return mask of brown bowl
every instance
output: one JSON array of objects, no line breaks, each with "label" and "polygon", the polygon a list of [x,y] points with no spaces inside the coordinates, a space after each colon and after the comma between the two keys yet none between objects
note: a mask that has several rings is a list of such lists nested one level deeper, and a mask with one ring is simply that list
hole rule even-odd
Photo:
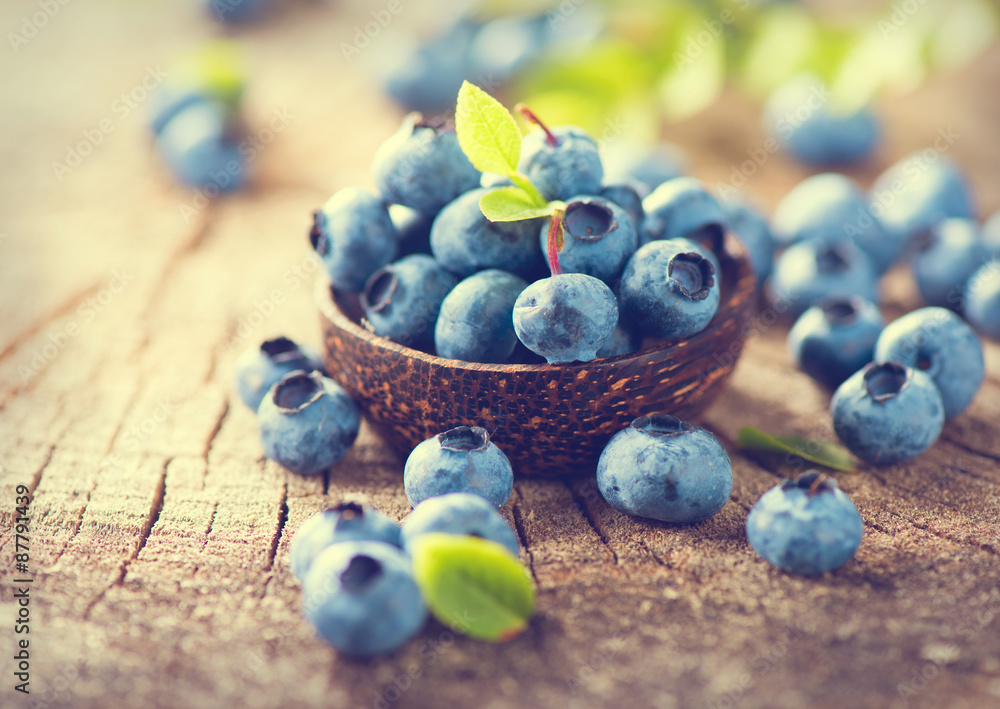
[{"label": "brown bowl", "polygon": [[741,241],[728,234],[721,254],[722,296],[717,314],[705,330],[682,342],[648,341],[638,353],[569,364],[483,364],[447,359],[403,346],[367,331],[359,324],[357,298],[338,293],[321,281],[317,294],[325,343],[325,365],[329,374],[353,396],[372,425],[405,458],[419,442],[458,425],[482,425],[510,459],[516,474],[546,476],[594,474],[598,457],[611,436],[640,415],[665,412],[686,420],[696,419],[721,391],[741,352],[748,322],[755,309],[756,279]]}]

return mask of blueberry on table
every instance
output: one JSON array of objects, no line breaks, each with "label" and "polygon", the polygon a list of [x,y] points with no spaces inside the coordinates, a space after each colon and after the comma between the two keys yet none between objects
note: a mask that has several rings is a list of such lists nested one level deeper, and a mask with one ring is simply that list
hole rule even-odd
[{"label": "blueberry on table", "polygon": [[656,240],[686,238],[704,246],[715,254],[720,252],[728,225],[726,213],[721,205],[699,180],[691,177],[679,177],[659,185],[643,200],[644,220],[640,237],[640,245]]},{"label": "blueberry on table", "polygon": [[311,371],[324,369],[317,354],[310,349],[302,347],[284,336],[267,340],[243,352],[236,362],[235,369],[235,387],[243,403],[256,412],[264,398],[273,385],[288,373],[298,370]]},{"label": "blueberry on table", "polygon": [[235,191],[245,183],[247,176],[246,158],[239,149],[238,140],[232,133],[227,110],[222,104],[215,101],[205,100],[190,103],[174,113],[160,130],[155,140],[156,148],[178,180],[188,186],[208,190],[215,189],[222,193]]},{"label": "blueberry on table", "polygon": [[941,395],[931,378],[925,373],[895,361],[871,363],[844,381],[836,391],[830,405],[834,429],[838,437],[853,454],[866,461],[881,464],[895,463],[913,458],[926,450],[937,440],[945,420],[945,410]]},{"label": "blueberry on table", "polygon": [[348,186],[334,194],[321,209],[314,213],[314,222],[309,235],[311,246],[319,257],[334,288],[341,291],[360,292],[371,274],[393,260],[397,248],[398,236],[385,203],[368,190]]},{"label": "blueberry on table", "polygon": [[597,144],[589,134],[579,127],[568,125],[549,129],[525,107],[518,106],[518,110],[531,122],[539,126],[540,130],[532,131],[523,137],[518,170],[528,178],[547,200],[566,200],[578,195],[598,194],[603,183],[603,170]]},{"label": "blueberry on table", "polygon": [[[638,246],[638,237],[632,221],[623,208],[609,200],[594,196],[577,196],[567,203],[562,220],[564,231],[564,246],[559,252],[559,262],[563,273],[583,273],[599,279],[610,285],[619,279],[626,264]],[[545,220],[539,232],[539,240],[542,252],[548,259],[548,244],[549,220]]]},{"label": "blueberry on table", "polygon": [[392,519],[368,505],[350,501],[346,501],[330,507],[312,516],[300,525],[292,538],[289,551],[291,570],[300,580],[304,579],[315,558],[326,548],[333,544],[351,541],[378,541],[398,547],[401,546],[400,526]]},{"label": "blueberry on table", "polygon": [[406,206],[427,215],[434,215],[447,204],[467,191],[479,187],[481,176],[461,150],[453,125],[447,123],[426,121],[418,114],[410,114],[404,121],[402,127],[377,150],[373,163],[374,180],[385,201]]},{"label": "blueberry on table", "polygon": [[905,243],[925,233],[940,221],[949,218],[975,219],[976,213],[969,185],[959,169],[948,159],[937,155],[931,160],[926,159],[924,152],[917,152],[904,158],[889,168],[876,179],[869,193],[870,208],[886,229],[894,233],[896,238]]},{"label": "blueberry on table", "polygon": [[676,340],[698,333],[706,327],[718,309],[720,294],[715,268],[706,256],[697,250],[690,250],[684,239],[651,242],[640,248],[629,261],[622,276],[620,291],[623,315],[647,334],[659,338]]},{"label": "blueberry on table", "polygon": [[544,357],[549,364],[576,361],[589,361],[597,358],[597,352],[611,335],[618,321],[619,311],[616,299],[612,291],[603,281],[588,275],[577,273],[561,273],[534,282],[521,292],[514,304],[513,323],[518,339],[530,350]]},{"label": "blueberry on table", "polygon": [[455,492],[468,492],[478,494],[499,509],[506,503],[513,489],[513,471],[509,460],[500,448],[490,440],[488,432],[482,427],[458,426],[425,440],[416,446],[406,460],[403,477],[405,493],[411,505],[415,507],[425,499]]},{"label": "blueberry on table", "polygon": [[294,472],[309,476],[319,474],[341,460],[355,440],[360,426],[360,413],[356,404],[338,384],[317,371],[310,372],[296,371],[285,376],[271,388],[258,409],[258,424],[260,438],[266,457]]},{"label": "blueberry on table", "polygon": [[833,242],[849,239],[870,258],[878,273],[884,272],[902,255],[903,241],[895,233],[885,230],[878,219],[871,214],[866,197],[850,178],[838,173],[823,173],[806,178],[791,190],[778,205],[773,213],[772,222],[775,238],[784,245],[816,239]]},{"label": "blueberry on table", "polygon": [[777,260],[770,281],[772,300],[786,304],[790,313],[796,317],[812,306],[825,299],[857,296],[869,301],[878,302],[879,286],[877,273],[869,258],[850,241],[845,240],[829,243],[823,240],[813,240],[795,244],[786,249]]},{"label": "blueberry on table", "polygon": [[851,164],[865,160],[873,153],[879,143],[880,133],[879,122],[873,111],[868,106],[852,111],[842,111],[828,102],[830,92],[819,78],[810,74],[802,74],[792,78],[777,88],[767,100],[764,110],[765,127],[786,152],[799,162],[816,167]]},{"label": "blueberry on table", "polygon": [[929,305],[960,309],[966,284],[970,278],[989,258],[988,248],[981,239],[977,224],[971,220],[950,218],[939,222],[924,235],[917,239],[917,250],[910,263],[922,299]]},{"label": "blueberry on table", "polygon": [[272,5],[272,0],[205,0],[204,4],[209,13],[221,22],[228,24],[239,24],[252,22],[263,16]]},{"label": "blueberry on table", "polygon": [[471,362],[502,363],[510,358],[518,342],[512,319],[514,304],[518,296],[528,285],[524,279],[502,270],[488,269],[474,274],[458,283],[443,300],[434,331],[435,348],[438,356]]},{"label": "blueberry on table", "polygon": [[996,258],[981,267],[969,280],[966,287],[964,298],[964,313],[969,323],[986,336],[1000,341],[1000,258]]},{"label": "blueberry on table", "polygon": [[1000,259],[1000,211],[999,211],[984,222],[981,229],[981,236],[988,253],[992,259]]},{"label": "blueberry on table", "polygon": [[787,572],[808,575],[820,574],[840,567],[853,557],[862,540],[863,523],[857,508],[839,488],[835,480],[823,477],[817,471],[810,471],[794,480],[788,480],[770,489],[758,500],[749,513],[746,528],[748,541],[756,553],[775,566]]},{"label": "blueberry on table", "polygon": [[772,271],[775,251],[775,239],[768,221],[761,211],[746,201],[739,199],[733,199],[722,204],[731,230],[743,243],[757,278],[758,287],[762,287]]},{"label": "blueberry on table", "polygon": [[731,462],[725,449],[713,435],[703,429],[666,414],[655,414],[634,419],[628,427],[614,435],[601,454],[597,469],[597,484],[602,495],[613,508],[627,514],[669,522],[684,523],[701,521],[715,515],[728,501],[733,481]]},{"label": "blueberry on table", "polygon": [[340,652],[354,657],[368,658],[394,651],[416,635],[426,623],[427,611],[418,587],[413,578],[410,560],[399,548],[378,541],[350,541],[329,546],[315,558],[303,582],[303,612],[321,637]]},{"label": "blueberry on table", "polygon": [[882,332],[876,344],[874,356],[877,362],[895,360],[928,375],[939,390],[944,406],[945,418],[950,420],[965,410],[972,401],[985,376],[985,365],[982,343],[970,326],[952,311],[938,307],[926,307],[911,312],[890,323]]},{"label": "blueberry on table", "polygon": [[634,141],[609,141],[603,161],[606,185],[626,182],[638,185],[642,198],[661,184],[686,174],[685,159],[682,149],[671,143],[660,143],[650,146]]},{"label": "blueberry on table", "polygon": [[437,215],[432,226],[430,240],[432,253],[441,265],[463,278],[483,269],[501,269],[531,280],[544,271],[544,260],[538,249],[536,239],[542,218],[507,222],[491,222],[485,217],[479,204],[480,199],[488,190],[476,189],[467,192],[450,203]]},{"label": "blueberry on table", "polygon": [[458,282],[457,278],[438,264],[432,257],[422,254],[415,254],[403,258],[373,273],[366,284],[360,300],[370,331],[406,346],[419,348],[430,344],[433,340],[435,325],[443,300]]},{"label": "blueberry on table", "polygon": [[515,555],[519,553],[519,545],[517,535],[491,502],[479,495],[468,492],[456,492],[428,498],[418,504],[404,522],[402,528],[402,540],[404,549],[411,549],[413,541],[425,534],[438,532],[451,534],[476,536],[502,544]]},{"label": "blueberry on table", "polygon": [[857,371],[872,361],[875,344],[885,324],[877,305],[868,301],[855,297],[830,299],[810,308],[796,321],[788,335],[788,349],[799,368],[815,380],[828,387],[835,388]]}]

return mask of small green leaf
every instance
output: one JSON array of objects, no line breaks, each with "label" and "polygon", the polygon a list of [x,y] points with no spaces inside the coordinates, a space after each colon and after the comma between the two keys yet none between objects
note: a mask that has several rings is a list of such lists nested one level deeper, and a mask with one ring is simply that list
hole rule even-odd
[{"label": "small green leaf", "polygon": [[452,629],[475,638],[495,642],[507,641],[515,637],[525,629],[534,609],[535,591],[532,581],[519,561],[501,544],[488,540],[470,536],[430,533],[419,537],[413,544],[412,553],[414,577],[429,608],[436,618]]},{"label": "small green leaf", "polygon": [[515,183],[513,184],[525,191],[535,206],[542,207],[546,205],[547,201],[530,180],[528,177],[516,171],[508,177]]},{"label": "small green leaf", "polygon": [[524,189],[514,186],[495,188],[482,196],[480,200],[480,207],[484,215],[492,222],[508,222],[547,216],[551,214],[553,207],[548,204],[538,205]]},{"label": "small green leaf", "polygon": [[844,447],[832,442],[795,436],[778,436],[766,433],[752,427],[745,427],[740,429],[737,440],[739,446],[743,449],[773,452],[790,453],[809,461],[831,469],[846,472],[855,472],[855,466],[849,453]]},{"label": "small green leaf", "polygon": [[457,136],[461,148],[472,164],[480,171],[494,173],[509,177],[516,173],[521,151],[521,134],[513,117],[507,109],[495,99],[480,88],[466,81],[462,86],[458,94],[455,119]]}]

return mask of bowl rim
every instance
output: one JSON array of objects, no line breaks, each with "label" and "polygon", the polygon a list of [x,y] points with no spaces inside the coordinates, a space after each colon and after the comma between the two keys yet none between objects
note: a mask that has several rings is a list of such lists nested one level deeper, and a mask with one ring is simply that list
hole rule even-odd
[{"label": "bowl rim", "polygon": [[[607,363],[621,363],[646,358],[654,354],[686,347],[714,336],[715,332],[712,326],[722,314],[738,306],[741,292],[739,282],[748,275],[740,273],[740,262],[744,263],[755,286],[756,282],[746,247],[730,229],[726,235],[721,257],[723,274],[729,272],[733,275],[722,285],[725,290],[715,315],[705,328],[691,337],[676,340],[646,339],[649,344],[634,352],[582,362],[578,361],[554,364],[482,363],[446,358],[399,344],[366,329],[347,315],[337,301],[337,294],[322,269],[316,281],[316,299],[321,313],[331,324],[348,334],[385,353],[391,353],[422,361],[428,365],[460,371],[483,373],[526,373],[589,369]],[[734,268],[726,269],[727,262],[733,262]]]}]

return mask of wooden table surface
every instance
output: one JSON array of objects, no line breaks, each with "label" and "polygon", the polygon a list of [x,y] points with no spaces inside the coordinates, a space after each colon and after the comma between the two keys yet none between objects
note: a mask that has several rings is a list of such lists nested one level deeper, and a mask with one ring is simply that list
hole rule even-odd
[{"label": "wooden table surface", "polygon": [[[368,160],[400,118],[357,62],[346,63],[340,48],[371,8],[299,2],[269,26],[245,31],[254,78],[246,100],[249,123],[259,134],[251,188],[235,197],[205,200],[173,184],[151,152],[145,129],[148,90],[160,81],[157,64],[214,29],[197,13],[174,3],[101,2],[65,4],[23,44],[4,50],[0,246],[0,551],[3,707],[601,707],[943,707],[981,709],[1000,705],[1000,346],[987,345],[988,379],[968,412],[947,425],[938,444],[915,461],[836,476],[865,519],[865,538],[853,562],[817,579],[781,574],[752,554],[744,535],[745,513],[760,495],[797,467],[738,452],[733,442],[740,426],[831,438],[827,395],[794,370],[783,347],[788,325],[763,319],[730,384],[703,420],[732,454],[735,479],[731,502],[712,520],[686,527],[623,517],[602,501],[591,481],[519,479],[504,513],[515,523],[539,589],[538,612],[524,636],[503,646],[454,637],[435,622],[398,653],[366,664],[338,658],[300,617],[300,587],[287,568],[289,538],[300,523],[326,503],[359,492],[396,519],[407,513],[399,460],[366,427],[348,458],[323,478],[304,479],[263,460],[252,414],[232,396],[233,360],[247,345],[280,333],[319,343],[306,236],[310,212],[342,185],[369,184]],[[1000,208],[1000,47],[884,107],[886,141],[876,161],[854,175],[866,185],[886,165],[951,130],[955,137],[944,151],[967,171],[984,216]],[[690,153],[693,173],[714,185],[763,142],[754,105],[733,91],[711,110],[666,132]],[[17,484],[30,487],[30,636],[15,635],[14,542],[11,527]],[[746,184],[770,207],[807,172],[775,155]],[[913,285],[904,273],[893,273],[886,291],[891,316],[915,305]],[[30,637],[30,697],[13,691],[15,640]],[[20,32],[37,5],[3,3],[0,28]],[[364,52],[395,41],[389,26]]]}]

